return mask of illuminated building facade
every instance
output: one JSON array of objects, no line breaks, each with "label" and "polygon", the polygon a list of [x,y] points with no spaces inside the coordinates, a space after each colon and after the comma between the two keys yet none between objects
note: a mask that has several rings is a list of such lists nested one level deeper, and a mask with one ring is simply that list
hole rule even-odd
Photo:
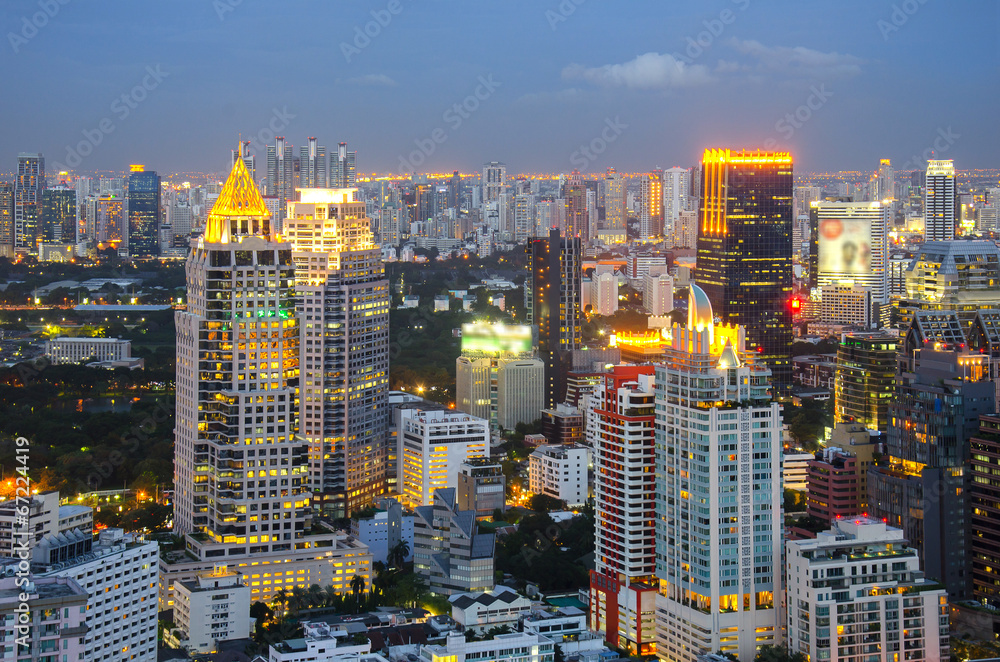
[{"label": "illuminated building facade", "polygon": [[299,430],[309,445],[310,483],[323,513],[335,517],[347,517],[386,492],[387,459],[389,342],[389,289],[379,248],[374,242],[364,201],[354,202],[355,189],[299,189],[301,200],[289,202],[284,227],[296,268],[296,284],[299,312],[303,326],[302,368],[304,376],[300,384]]},{"label": "illuminated building facade", "polygon": [[587,188],[584,184],[580,172],[575,170],[571,174],[563,189],[562,196],[565,201],[565,225],[567,237],[580,237],[583,243],[587,243],[590,238],[590,230]]},{"label": "illuminated building facade", "polygon": [[529,288],[526,298],[529,324],[538,327],[538,353],[545,365],[545,407],[551,409],[564,400],[566,392],[566,376],[572,367],[572,351],[580,348],[582,316],[581,305],[582,273],[581,240],[576,237],[561,237],[558,229],[551,229],[548,238],[536,239],[528,243],[529,267],[530,274],[525,286]]},{"label": "illuminated building facade", "polygon": [[626,230],[626,187],[624,179],[621,174],[616,172],[615,168],[609,168],[604,179],[605,225],[604,229],[610,231],[610,235],[624,237]]},{"label": "illuminated building facade", "polygon": [[969,440],[978,428],[978,416],[996,412],[996,386],[990,375],[995,372],[995,358],[988,353],[970,350],[963,325],[955,314],[940,315],[918,311],[903,342],[898,359],[897,385],[889,406],[886,466],[871,468],[868,478],[868,501],[871,513],[902,529],[918,550],[927,576],[943,583],[953,598],[964,598],[970,591],[968,523],[968,500],[970,449]]},{"label": "illuminated building facade", "polygon": [[970,485],[971,525],[970,546],[972,571],[973,599],[992,609],[1000,609],[1000,523],[996,515],[1000,508],[1000,414],[981,415],[979,422],[979,431],[971,438],[971,474]]},{"label": "illuminated building facade", "polygon": [[135,257],[151,257],[159,254],[159,226],[161,191],[161,179],[155,171],[146,171],[143,165],[132,165],[128,180],[127,198],[128,232],[128,243],[129,255]]},{"label": "illuminated building facade", "polygon": [[810,203],[810,225],[818,229],[813,235],[814,240],[810,255],[816,255],[816,276],[815,286],[851,284],[868,288],[875,303],[883,304],[888,301],[887,245],[891,206],[880,202],[833,202],[822,201]]},{"label": "illuminated building facade", "polygon": [[300,182],[301,188],[328,188],[328,164],[326,147],[318,144],[316,137],[309,137],[306,144],[300,148]]},{"label": "illuminated building facade", "polygon": [[595,541],[595,569],[590,576],[590,628],[604,635],[605,641],[634,655],[648,655],[656,652],[655,598],[655,536],[654,415],[653,366],[620,366],[604,375],[602,384],[592,397],[596,399],[595,409],[588,425],[587,436],[594,453]]},{"label": "illuminated building facade", "polygon": [[647,242],[652,241],[663,234],[664,222],[663,193],[663,171],[657,170],[652,173],[641,175],[639,191],[639,204],[640,240]]},{"label": "illuminated building facade", "polygon": [[[208,217],[205,234],[192,249],[186,264],[188,308],[176,313],[177,343],[174,532],[186,536],[186,554],[175,562],[161,561],[161,597],[168,603],[175,579],[187,579],[221,561],[232,566],[269,566],[266,578],[250,582],[254,600],[270,601],[276,591],[305,582],[326,585],[336,573],[332,559],[345,553],[337,534],[307,535],[311,522],[308,445],[296,435],[296,397],[300,374],[300,322],[295,307],[295,269],[291,245],[273,234],[265,205],[242,160],[238,159]],[[366,546],[354,546],[349,554],[370,560]],[[287,575],[289,582],[271,580],[272,576]]]},{"label": "illuminated building facade", "polygon": [[834,384],[834,410],[835,422],[858,422],[873,430],[887,431],[889,422],[888,413],[889,402],[894,396],[896,377],[896,357],[898,337],[890,334],[857,332],[845,334],[838,348]]},{"label": "illuminated building facade", "polygon": [[784,392],[791,384],[790,352],[792,339],[790,301],[792,290],[792,195],[793,189],[792,158],[790,154],[769,152],[735,152],[724,149],[705,150],[702,165],[702,193],[697,255],[696,284],[705,291],[715,312],[725,323],[745,327],[748,347],[757,349],[759,358],[769,365],[777,392]]},{"label": "illuminated building facade", "polygon": [[78,208],[75,188],[62,187],[46,188],[42,195],[42,222],[40,227],[39,240],[46,242],[60,242],[75,243],[76,239]]},{"label": "illuminated building facade", "polygon": [[284,217],[286,209],[286,203],[294,197],[294,169],[293,146],[282,136],[275,138],[275,144],[267,146],[267,192],[269,196],[278,197],[278,217],[274,219],[276,227],[280,227],[280,222]]},{"label": "illuminated building facade", "polygon": [[347,151],[347,142],[342,142],[338,144],[338,149],[336,154],[331,154],[331,158],[329,173],[329,184],[331,188],[351,188],[355,187],[356,181],[356,151]]},{"label": "illuminated building facade", "polygon": [[[675,232],[675,225],[679,218],[680,213],[688,209],[688,203],[691,186],[691,172],[686,168],[674,167],[663,171],[663,187],[664,234],[671,234]],[[685,247],[694,247],[693,243],[684,245]],[[679,246],[683,244],[674,244]]]},{"label": "illuminated building facade", "polygon": [[928,160],[925,177],[924,198],[924,234],[925,242],[934,241],[949,241],[955,238],[956,224],[956,181],[953,160]]},{"label": "illuminated building facade", "polygon": [[0,256],[9,257],[13,257],[14,233],[14,186],[12,182],[0,181]]},{"label": "illuminated building facade", "polygon": [[671,343],[656,370],[655,386],[656,534],[656,574],[660,581],[657,602],[657,653],[661,659],[694,662],[701,655],[717,652],[730,653],[742,660],[753,660],[757,647],[782,643],[780,608],[782,592],[782,422],[779,404],[770,397],[770,368],[746,350],[743,327],[715,324],[712,306],[705,291],[692,283],[689,296],[687,324],[671,327]]},{"label": "illuminated building facade", "polygon": [[24,254],[35,251],[43,200],[42,193],[46,187],[44,155],[36,153],[19,153],[18,158],[18,166],[14,186],[14,246],[16,254]]}]

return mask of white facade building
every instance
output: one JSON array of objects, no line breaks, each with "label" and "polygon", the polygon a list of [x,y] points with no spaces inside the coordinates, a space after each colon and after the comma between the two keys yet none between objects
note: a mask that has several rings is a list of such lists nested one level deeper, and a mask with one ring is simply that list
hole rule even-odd
[{"label": "white facade building", "polygon": [[953,160],[928,160],[927,165],[924,192],[924,241],[947,241],[955,238],[956,215],[955,205],[956,187],[956,178]]},{"label": "white facade building", "polygon": [[490,447],[489,425],[487,420],[460,412],[413,408],[401,408],[396,411],[397,428],[398,487],[403,501],[411,507],[432,505],[434,491],[443,488],[457,488],[458,476],[462,463],[473,457],[489,457]]},{"label": "white facade building", "polygon": [[245,583],[241,573],[229,571],[225,565],[218,565],[212,572],[202,574],[193,580],[175,582],[174,621],[177,626],[179,643],[191,653],[207,653],[217,651],[219,643],[234,639],[249,638],[251,631],[250,605],[251,590]]},{"label": "white facade building", "polygon": [[780,405],[770,397],[770,370],[745,351],[744,328],[715,324],[711,303],[702,288],[691,284],[687,325],[673,325],[671,345],[665,350],[663,363],[656,366],[656,572],[661,584],[657,602],[657,654],[663,659],[693,662],[701,655],[715,652],[732,653],[742,660],[752,660],[759,646],[782,643],[780,611],[782,594],[782,426]]},{"label": "white facade building", "polygon": [[373,562],[380,561],[386,564],[389,550],[402,541],[406,542],[410,551],[405,560],[412,560],[414,537],[414,516],[410,514],[403,515],[402,506],[394,499],[384,499],[376,504],[380,509],[370,517],[352,520],[351,533],[368,546]]},{"label": "white facade building", "polygon": [[529,456],[529,490],[534,494],[544,494],[563,501],[570,507],[581,506],[586,503],[588,496],[588,472],[591,450],[585,446],[577,444],[564,444],[560,445],[541,445]]},{"label": "white facade building", "polygon": [[599,275],[594,276],[591,283],[591,295],[589,301],[595,314],[606,316],[612,316],[618,309],[618,293],[619,285],[617,276],[610,273],[604,273]]},{"label": "white facade building", "polygon": [[44,350],[46,357],[56,364],[65,364],[78,363],[85,360],[98,361],[123,361],[131,358],[131,341],[114,338],[59,337],[46,341]]},{"label": "white facade building", "polygon": [[269,647],[268,662],[374,662],[374,660],[385,660],[380,656],[370,654],[371,642],[366,638],[364,642],[355,641],[345,628],[320,622],[302,621],[303,637],[284,641]]},{"label": "white facade building", "polygon": [[569,656],[591,651],[601,651],[605,649],[602,638],[588,629],[586,612],[576,607],[568,606],[548,611],[541,609],[534,610],[522,619],[522,629],[523,633],[547,637],[558,645],[564,655]]},{"label": "white facade building", "polygon": [[499,585],[488,591],[480,593],[464,593],[451,595],[448,600],[452,605],[452,617],[461,627],[462,633],[472,628],[477,634],[481,634],[495,627],[509,626],[514,631],[521,617],[527,614],[532,609],[532,600],[518,593],[510,587]]},{"label": "white facade building", "polygon": [[448,633],[445,645],[426,645],[421,650],[420,659],[425,662],[471,662],[478,661],[487,662],[495,660],[510,660],[514,662],[554,662],[554,644],[551,639],[543,636],[524,633],[517,633],[497,635],[494,639],[484,641],[468,642],[463,634]]},{"label": "white facade building", "polygon": [[886,303],[889,297],[888,282],[888,235],[892,205],[879,202],[836,202],[818,201],[811,203],[811,221],[817,225],[818,239],[817,283],[819,287],[832,284],[842,284],[862,286],[869,289],[872,300],[878,303]]},{"label": "white facade building", "polygon": [[820,287],[820,323],[824,325],[848,325],[873,328],[873,297],[868,287],[854,284],[828,284]]},{"label": "white facade building", "polygon": [[791,653],[804,653],[811,660],[892,662],[905,659],[941,662],[949,659],[949,608],[945,588],[925,579],[921,570],[916,549],[908,546],[902,531],[877,520],[859,517],[835,521],[833,528],[812,539],[787,541],[787,626],[788,648]]},{"label": "white facade building", "polygon": [[[55,660],[61,655],[75,662],[89,658],[83,641],[87,631],[86,627],[88,595],[74,580],[66,578],[34,578],[25,586],[21,578],[10,576],[0,579],[0,643],[0,651],[4,660],[20,659],[27,661]],[[26,648],[21,648],[16,641],[23,637],[28,644]],[[26,605],[27,613],[21,605]]]},{"label": "white facade building", "polygon": [[814,454],[801,452],[782,453],[782,478],[784,488],[805,492],[808,487],[808,463],[816,459]]},{"label": "white facade building", "polygon": [[505,429],[514,429],[518,423],[531,423],[539,417],[539,412],[544,406],[544,362],[529,354],[468,352],[456,358],[456,406],[458,410],[484,419],[488,419]]},{"label": "white facade building", "polygon": [[[33,533],[32,546],[36,545],[45,536],[54,533],[65,533],[75,529],[82,529],[89,535],[93,528],[92,508],[84,506],[60,506],[59,491],[47,491],[32,496],[28,506],[28,529]],[[15,523],[18,516],[16,500],[12,499],[0,503],[0,556],[14,556],[14,545],[20,541],[15,535]],[[23,524],[17,524],[18,532],[23,531]]]},{"label": "white facade building", "polygon": [[668,235],[673,232],[680,213],[687,209],[690,187],[690,172],[685,168],[673,167],[663,172],[663,188],[664,235]]},{"label": "white facade building", "polygon": [[650,275],[645,277],[643,296],[643,306],[652,316],[663,316],[673,310],[673,288],[674,282],[671,276],[664,274],[654,276]]}]

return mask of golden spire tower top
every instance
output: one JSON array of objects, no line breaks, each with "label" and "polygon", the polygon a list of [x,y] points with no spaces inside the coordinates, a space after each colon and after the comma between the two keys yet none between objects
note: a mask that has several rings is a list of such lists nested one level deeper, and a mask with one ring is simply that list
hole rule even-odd
[{"label": "golden spire tower top", "polygon": [[218,198],[208,216],[204,240],[208,243],[229,243],[241,235],[256,235],[270,239],[271,229],[268,221],[270,213],[242,158],[238,156]]}]

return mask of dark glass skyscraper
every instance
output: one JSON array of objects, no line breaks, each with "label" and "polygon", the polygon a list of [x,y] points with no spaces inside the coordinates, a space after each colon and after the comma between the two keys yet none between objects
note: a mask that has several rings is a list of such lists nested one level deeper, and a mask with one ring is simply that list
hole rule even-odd
[{"label": "dark glass skyscraper", "polygon": [[66,187],[47,188],[43,193],[41,230],[39,234],[41,241],[52,242],[76,243],[77,209],[76,190]]},{"label": "dark glass skyscraper", "polygon": [[527,285],[531,288],[527,298],[529,323],[537,327],[539,356],[545,364],[545,405],[550,409],[564,400],[566,389],[566,376],[572,364],[572,351],[581,348],[581,243],[578,237],[562,238],[558,229],[551,229],[548,238],[535,239],[528,244],[530,274]]},{"label": "dark glass skyscraper", "polygon": [[731,151],[726,149],[707,149],[702,164],[700,225],[698,234],[696,282],[708,295],[715,313],[724,323],[745,326],[747,349],[757,349],[759,357],[771,368],[776,394],[786,391],[791,383],[790,351],[792,339],[790,301],[792,286],[792,198],[793,188],[792,157],[787,153]]},{"label": "dark glass skyscraper", "polygon": [[128,181],[128,247],[129,255],[135,257],[147,257],[159,255],[160,178],[155,171],[146,171],[142,165],[132,165]]},{"label": "dark glass skyscraper", "polygon": [[14,233],[14,186],[12,182],[0,181],[0,256],[9,257],[13,257]]},{"label": "dark glass skyscraper", "polygon": [[37,251],[36,241],[41,210],[42,192],[45,188],[45,164],[43,154],[31,153],[20,153],[18,157],[18,167],[14,190],[14,244],[16,252],[24,254]]}]

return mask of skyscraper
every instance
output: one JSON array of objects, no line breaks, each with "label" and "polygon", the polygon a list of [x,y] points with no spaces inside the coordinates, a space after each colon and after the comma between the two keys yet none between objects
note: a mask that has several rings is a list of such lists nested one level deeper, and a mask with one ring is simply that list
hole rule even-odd
[{"label": "skyscraper", "polygon": [[581,320],[582,259],[580,238],[562,238],[558,229],[551,229],[548,237],[532,240],[528,245],[530,275],[526,286],[530,288],[526,295],[529,324],[537,326],[539,356],[545,364],[545,405],[550,409],[564,400],[566,386],[566,376],[572,364],[572,351],[579,349],[581,340]]},{"label": "skyscraper", "polygon": [[924,241],[945,241],[954,239],[956,226],[956,184],[953,160],[930,160],[927,165],[924,192]]},{"label": "skyscraper", "polygon": [[607,170],[604,181],[604,189],[606,217],[604,228],[606,233],[617,238],[613,241],[624,241],[626,233],[626,199],[625,183],[621,174],[612,167]]},{"label": "skyscraper", "polygon": [[389,290],[379,248],[374,242],[364,201],[354,202],[354,189],[301,189],[301,200],[289,203],[284,229],[295,262],[299,312],[304,323],[302,358],[303,381],[300,386],[300,432],[309,444],[310,482],[323,514],[343,518],[368,505],[385,492],[388,418]]},{"label": "skyscraper", "polygon": [[664,226],[663,194],[662,188],[663,182],[663,171],[657,170],[652,173],[642,175],[640,180],[639,201],[640,240],[648,242],[662,235]]},{"label": "skyscraper", "polygon": [[135,257],[147,257],[159,255],[159,227],[161,184],[160,178],[155,171],[146,171],[143,165],[132,165],[128,181],[128,243],[129,255]]},{"label": "skyscraper", "polygon": [[[694,662],[700,654],[719,652],[735,654],[740,660],[752,660],[758,647],[782,643],[782,625],[779,615],[782,592],[782,424],[779,404],[770,398],[770,368],[744,349],[744,328],[715,324],[712,305],[701,287],[690,285],[687,325],[673,325],[671,343],[655,373],[656,547],[656,570],[661,590],[656,602],[657,652],[661,659]],[[718,177],[710,168],[705,180]]]},{"label": "skyscraper", "polygon": [[0,181],[0,256],[7,257],[13,257],[14,251],[14,184],[6,181]]},{"label": "skyscraper", "polygon": [[45,173],[45,163],[43,155],[38,153],[19,153],[18,158],[18,167],[14,187],[14,248],[17,253],[24,254],[35,251],[41,213],[42,193],[46,186]]},{"label": "skyscraper", "polygon": [[328,184],[328,164],[325,146],[318,145],[316,137],[309,137],[306,144],[300,148],[300,162],[301,166],[300,183],[301,188],[326,188]]},{"label": "skyscraper", "polygon": [[449,180],[448,199],[448,205],[450,208],[458,210],[461,206],[462,194],[462,181],[461,176],[458,170],[454,170],[451,179]]},{"label": "skyscraper", "polygon": [[192,249],[187,261],[188,309],[176,312],[177,358],[174,531],[186,536],[186,550],[196,559],[163,557],[160,564],[163,586],[160,603],[166,608],[174,581],[193,577],[221,561],[245,569],[253,600],[269,601],[278,590],[332,583],[345,588],[344,574],[370,576],[371,557],[365,546],[336,533],[310,535],[310,509],[308,444],[296,434],[296,400],[300,374],[300,320],[295,308],[295,269],[291,245],[274,236],[265,204],[242,160],[238,159],[208,217],[205,234]]},{"label": "skyscraper", "polygon": [[276,221],[283,219],[286,208],[286,203],[294,198],[294,163],[292,145],[287,143],[284,137],[276,137],[274,145],[267,145],[267,192],[269,196],[276,196],[279,200],[279,217]]},{"label": "skyscraper", "polygon": [[864,424],[868,429],[886,432],[889,424],[888,411],[890,402],[894,395],[896,375],[896,354],[898,339],[897,334],[865,333],[846,333],[838,347],[834,391],[835,395],[834,412],[835,422],[858,422]]},{"label": "skyscraper", "polygon": [[257,182],[256,165],[256,158],[255,154],[251,152],[251,141],[242,141],[237,149],[232,151],[233,163],[238,158],[242,158],[251,178],[255,183]]},{"label": "skyscraper", "polygon": [[356,151],[347,152],[347,142],[342,142],[338,144],[338,149],[336,154],[331,154],[330,160],[329,179],[329,186],[332,188],[351,188],[355,186],[356,182]]},{"label": "skyscraper", "polygon": [[54,242],[75,243],[78,210],[75,190],[64,186],[48,188],[43,191],[42,206],[42,220],[39,240],[47,242]]},{"label": "skyscraper", "polygon": [[792,338],[790,303],[792,284],[792,157],[789,153],[732,151],[725,149],[709,149],[704,152],[703,164],[700,227],[697,250],[696,282],[706,293],[716,314],[726,323],[745,327],[748,348],[757,350],[759,356],[771,369],[774,385],[780,393],[791,385],[790,349]]},{"label": "skyscraper", "polygon": [[833,202],[822,201],[810,203],[810,224],[818,230],[814,233],[815,244],[809,254],[816,255],[816,287],[847,282],[868,288],[873,302],[886,305],[889,299],[888,283],[887,254],[891,205],[878,202]]},{"label": "skyscraper", "polygon": [[890,201],[895,199],[895,173],[890,159],[881,159],[877,179],[877,188],[875,198],[876,201]]},{"label": "skyscraper", "polygon": [[691,173],[687,168],[673,167],[663,172],[663,184],[662,188],[663,194],[664,234],[674,233],[674,225],[678,220],[680,213],[688,208],[689,191],[691,186]]},{"label": "skyscraper", "polygon": [[565,224],[567,237],[580,237],[584,244],[588,242],[590,238],[589,215],[587,189],[578,170],[574,170],[563,188],[562,196],[565,201]]},{"label": "skyscraper", "polygon": [[484,163],[481,179],[482,194],[481,198],[483,203],[493,202],[497,201],[506,190],[506,168],[505,164],[497,162]]}]

